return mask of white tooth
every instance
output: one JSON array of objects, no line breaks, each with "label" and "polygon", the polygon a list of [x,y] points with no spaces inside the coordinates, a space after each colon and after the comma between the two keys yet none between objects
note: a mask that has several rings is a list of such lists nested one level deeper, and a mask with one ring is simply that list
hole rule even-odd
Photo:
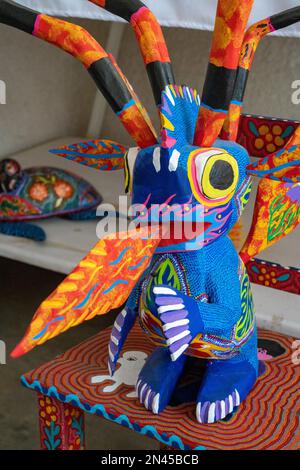
[{"label": "white tooth", "polygon": [[180,326],[186,325],[190,322],[189,321],[188,319],[182,319],[184,320],[179,320],[165,324],[163,327],[163,331],[166,331],[172,328]]},{"label": "white tooth", "polygon": [[159,407],[159,403],[160,395],[161,394],[157,393],[154,398],[155,399],[153,399],[152,410],[154,414],[158,414]]},{"label": "white tooth", "polygon": [[180,152],[176,149],[174,149],[170,158],[169,162],[168,169],[170,172],[175,171],[177,170],[179,158],[180,156]]},{"label": "white tooth", "polygon": [[186,330],[173,337],[167,340],[167,345],[171,345],[175,342],[181,339],[190,334],[190,331],[188,330]]},{"label": "white tooth", "polygon": [[221,410],[221,419],[225,418],[225,402],[223,399],[221,402],[220,400]]},{"label": "white tooth", "polygon": [[184,345],[180,347],[177,351],[171,354],[171,359],[173,362],[176,361],[179,356],[187,349],[188,345],[189,344],[184,344]]},{"label": "white tooth", "polygon": [[233,399],[231,395],[228,396],[229,404],[229,413],[231,413],[233,409]]},{"label": "white tooth", "polygon": [[119,342],[112,334],[110,338],[113,343],[117,346],[118,346]]},{"label": "white tooth", "polygon": [[238,391],[236,390],[238,389],[235,389],[236,397],[236,406],[239,406],[240,404],[240,396]]},{"label": "white tooth", "polygon": [[215,421],[215,410],[216,406],[215,403],[211,403],[210,408],[209,406],[208,417],[208,423],[214,423]]},{"label": "white tooth", "polygon": [[158,312],[161,314],[170,311],[179,310],[184,309],[185,305],[181,303],[179,304],[171,305],[161,306],[158,308]]},{"label": "white tooth", "polygon": [[144,404],[147,409],[149,409],[149,402],[148,404],[150,393],[151,393],[151,389],[149,389],[146,395],[145,399]]},{"label": "white tooth", "polygon": [[196,417],[198,422],[201,423],[202,423],[201,416],[201,403],[198,403],[196,409]]},{"label": "white tooth", "polygon": [[165,90],[166,93],[173,106],[175,106],[175,101],[173,97],[170,89],[169,88],[168,86]]},{"label": "white tooth", "polygon": [[161,151],[160,147],[156,147],[154,150],[153,155],[153,164],[156,171],[157,172],[159,172],[161,169],[161,165],[160,161],[161,155]]},{"label": "white tooth", "polygon": [[178,295],[173,290],[167,287],[159,287],[157,286],[153,288],[153,292],[156,294],[161,294],[174,295]]},{"label": "white tooth", "polygon": [[114,326],[117,330],[117,331],[121,332],[121,328],[117,322],[116,323],[115,321]]}]

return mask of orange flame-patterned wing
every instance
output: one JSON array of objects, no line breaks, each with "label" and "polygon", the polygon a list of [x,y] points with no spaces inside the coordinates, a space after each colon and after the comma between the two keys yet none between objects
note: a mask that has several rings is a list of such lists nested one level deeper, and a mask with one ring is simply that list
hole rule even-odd
[{"label": "orange flame-patterned wing", "polygon": [[295,229],[300,221],[300,187],[299,183],[288,183],[266,179],[260,181],[258,189],[255,206],[252,224],[251,228],[245,243],[241,251],[240,255],[245,263],[251,258],[275,243]]},{"label": "orange flame-patterned wing", "polygon": [[40,306],[34,316],[24,337],[12,353],[12,357],[17,357],[72,327],[92,318],[97,315],[101,315],[121,306],[127,299],[131,291],[141,275],[147,267],[160,240],[158,232],[154,231],[149,235],[147,226],[139,231],[109,235],[99,241],[89,253],[55,290]]}]

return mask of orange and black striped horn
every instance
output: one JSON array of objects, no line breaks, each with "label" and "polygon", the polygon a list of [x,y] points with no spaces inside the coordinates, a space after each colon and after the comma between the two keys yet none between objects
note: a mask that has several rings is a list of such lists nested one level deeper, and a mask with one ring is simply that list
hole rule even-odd
[{"label": "orange and black striped horn", "polygon": [[221,130],[228,111],[234,88],[241,47],[246,27],[254,0],[219,0],[217,8],[216,17],[209,63],[205,81],[194,140],[195,145],[207,147],[213,145]]},{"label": "orange and black striped horn", "polygon": [[228,140],[236,141],[245,92],[248,78],[256,50],[262,38],[268,34],[291,25],[300,21],[300,6],[284,11],[257,22],[250,27],[247,31],[244,38],[241,50],[239,65],[233,94],[228,114],[223,126],[222,137]]},{"label": "orange and black striped horn", "polygon": [[109,104],[138,146],[146,147],[157,143],[156,135],[150,120],[145,110],[142,106],[132,88],[120,70],[115,61],[86,30],[77,25],[39,13],[33,11],[7,1],[3,0],[0,3],[0,22],[17,28],[55,45],[69,53],[82,62]]},{"label": "orange and black striped horn", "polygon": [[152,88],[156,104],[159,105],[161,101],[161,94],[167,85],[176,83],[175,81],[169,54],[161,28],[154,14],[139,0],[90,0],[91,2],[124,19],[130,23],[133,28],[136,38],[138,42],[147,71]]}]

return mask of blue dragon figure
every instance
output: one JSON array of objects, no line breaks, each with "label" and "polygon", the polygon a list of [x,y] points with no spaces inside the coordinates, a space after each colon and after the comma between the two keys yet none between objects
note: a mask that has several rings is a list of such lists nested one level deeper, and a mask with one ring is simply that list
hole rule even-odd
[{"label": "blue dragon figure", "polygon": [[[159,113],[161,128],[158,137],[149,118],[132,88],[112,57],[85,31],[75,25],[1,2],[0,21],[23,30],[60,47],[80,59],[137,145],[125,151],[120,165],[120,154],[102,152],[98,145],[93,152],[88,142],[52,149],[54,153],[82,164],[103,169],[125,168],[125,187],[131,194],[133,207],[138,209],[134,221],[141,225],[149,224],[149,220],[167,229],[167,234],[162,230],[159,241],[152,245],[150,237],[145,240],[145,248],[152,246],[151,256],[136,254],[135,265],[127,257],[129,248],[120,244],[118,257],[104,250],[102,242],[98,246],[98,256],[106,260],[106,278],[125,271],[124,278],[104,289],[103,271],[96,272],[96,251],[73,271],[38,311],[32,323],[43,320],[45,326],[41,333],[34,336],[30,329],[15,357],[72,326],[123,304],[123,293],[127,302],[113,324],[108,350],[108,364],[110,375],[114,374],[122,347],[137,318],[156,348],[148,358],[138,377],[136,389],[140,402],[155,414],[160,413],[169,403],[182,374],[188,356],[206,360],[205,370],[196,399],[196,416],[199,423],[213,423],[226,417],[243,401],[256,382],[258,374],[257,336],[250,282],[245,267],[228,234],[239,219],[250,197],[252,176],[266,177],[265,194],[278,193],[298,214],[292,226],[290,218],[281,234],[286,234],[297,225],[299,217],[299,157],[300,133],[298,128],[276,153],[264,156],[251,165],[247,146],[237,143],[239,125],[242,121],[241,111],[247,78],[256,47],[263,35],[300,20],[300,7],[273,16],[256,24],[245,32],[253,0],[232,1],[219,0],[208,68],[201,101],[196,91],[188,86],[176,84],[162,32],[154,16],[140,0],[94,0],[96,4],[130,22],[137,37],[150,80]],[[86,283],[84,289],[80,283],[88,269],[93,269],[93,285]],[[137,273],[133,286],[128,280],[133,270]],[[249,241],[257,240],[257,234],[252,229]],[[268,224],[268,211],[259,217]],[[286,195],[293,189],[293,201]],[[67,313],[63,303],[69,301]],[[65,293],[72,288],[70,297]],[[243,259],[249,253],[245,249]]]}]

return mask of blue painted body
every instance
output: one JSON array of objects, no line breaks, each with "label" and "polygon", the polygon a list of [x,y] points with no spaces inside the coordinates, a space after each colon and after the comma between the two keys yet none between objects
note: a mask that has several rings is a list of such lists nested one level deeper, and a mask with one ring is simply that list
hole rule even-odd
[{"label": "blue painted body", "polygon": [[[183,221],[193,223],[195,235],[189,239],[184,235],[178,239],[162,240],[147,271],[143,274],[129,298],[125,308],[116,319],[109,346],[109,370],[113,373],[123,344],[136,318],[150,338],[158,347],[150,357],[141,372],[137,384],[137,394],[145,407],[155,413],[161,412],[169,403],[183,370],[187,355],[207,359],[207,366],[197,397],[196,417],[200,423],[212,423],[227,416],[246,396],[256,381],[258,369],[256,330],[250,284],[245,268],[228,236],[229,231],[237,221],[249,199],[251,182],[245,171],[250,158],[244,148],[233,142],[217,140],[214,147],[209,149],[199,149],[191,144],[199,106],[197,98],[191,101],[185,92],[180,95],[170,88],[163,92],[161,111],[162,127],[162,139],[160,147],[151,147],[138,151],[131,176],[132,203],[143,207],[136,219],[144,223],[151,214],[151,221],[165,223],[170,220],[175,225]],[[232,166],[234,186],[230,193],[214,198],[200,192],[212,181],[205,174],[210,157],[224,159]],[[223,182],[221,173],[217,186]]]}]

